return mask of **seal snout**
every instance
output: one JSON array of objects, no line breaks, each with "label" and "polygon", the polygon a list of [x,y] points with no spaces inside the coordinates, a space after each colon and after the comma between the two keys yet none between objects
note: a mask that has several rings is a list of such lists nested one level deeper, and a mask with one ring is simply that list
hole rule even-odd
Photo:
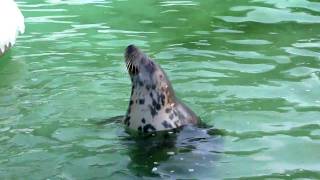
[{"label": "seal snout", "polygon": [[139,73],[139,68],[138,70],[137,62],[136,60],[139,55],[139,49],[134,45],[132,44],[128,46],[127,47],[125,51],[125,56],[126,66],[130,75],[135,75]]},{"label": "seal snout", "polygon": [[129,55],[133,54],[137,49],[138,48],[134,45],[133,44],[129,45],[126,49],[126,54]]}]

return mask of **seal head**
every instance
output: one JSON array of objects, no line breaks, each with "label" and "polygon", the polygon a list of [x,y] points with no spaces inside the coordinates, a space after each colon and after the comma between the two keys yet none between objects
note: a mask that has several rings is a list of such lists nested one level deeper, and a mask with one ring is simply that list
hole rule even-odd
[{"label": "seal head", "polygon": [[125,61],[127,69],[131,79],[132,85],[131,95],[128,109],[123,122],[129,129],[136,130],[143,133],[147,133],[159,131],[171,130],[189,124],[197,124],[199,120],[195,113],[175,97],[175,93],[167,76],[160,66],[151,59],[138,48],[133,45],[129,45],[125,51]]}]

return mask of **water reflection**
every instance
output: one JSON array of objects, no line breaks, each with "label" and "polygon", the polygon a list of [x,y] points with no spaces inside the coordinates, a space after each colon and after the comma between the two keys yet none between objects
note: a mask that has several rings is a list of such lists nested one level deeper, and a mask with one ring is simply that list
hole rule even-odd
[{"label": "water reflection", "polygon": [[138,176],[159,176],[163,178],[187,178],[194,177],[198,174],[210,172],[215,172],[214,167],[221,156],[220,154],[223,150],[223,142],[222,131],[215,129],[207,129],[190,126],[186,126],[180,132],[170,134],[166,133],[164,134],[157,134],[156,136],[147,138],[138,138],[132,139],[128,137],[122,142],[128,147],[128,155],[131,160],[128,165],[128,169]]}]

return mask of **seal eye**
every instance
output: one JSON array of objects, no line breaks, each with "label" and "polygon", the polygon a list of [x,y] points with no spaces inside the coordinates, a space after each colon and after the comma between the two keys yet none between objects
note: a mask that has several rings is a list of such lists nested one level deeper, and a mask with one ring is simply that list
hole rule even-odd
[{"label": "seal eye", "polygon": [[146,65],[146,69],[151,73],[153,73],[155,71],[155,67],[153,66],[155,66],[153,62],[149,60],[147,64]]}]

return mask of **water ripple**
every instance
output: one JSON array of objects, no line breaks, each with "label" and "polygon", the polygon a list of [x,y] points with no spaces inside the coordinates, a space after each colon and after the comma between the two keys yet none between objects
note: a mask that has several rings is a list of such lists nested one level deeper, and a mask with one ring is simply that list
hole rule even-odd
[{"label": "water ripple", "polygon": [[300,23],[320,23],[320,18],[319,16],[315,16],[305,12],[293,12],[287,9],[277,9],[265,7],[247,6],[236,6],[238,7],[233,7],[229,10],[239,12],[247,12],[245,16],[244,17],[232,16],[215,16],[218,18],[223,20],[227,22],[249,22],[272,23],[277,23],[289,21],[292,21]]}]

